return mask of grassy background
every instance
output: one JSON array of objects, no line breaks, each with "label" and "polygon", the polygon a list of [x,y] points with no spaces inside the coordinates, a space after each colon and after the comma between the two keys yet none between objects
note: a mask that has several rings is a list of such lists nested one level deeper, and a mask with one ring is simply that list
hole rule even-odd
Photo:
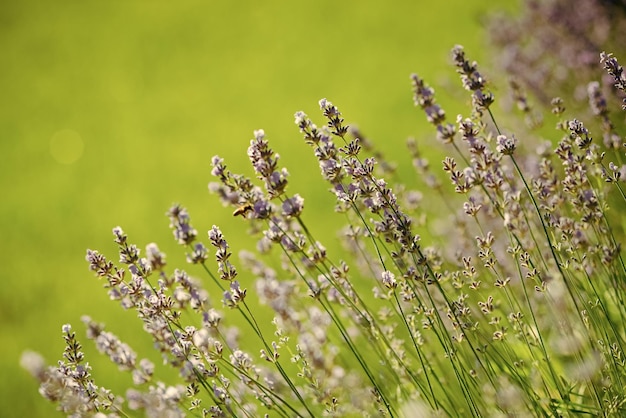
[{"label": "grassy background", "polygon": [[[0,416],[50,416],[54,408],[37,395],[37,385],[18,365],[20,353],[29,347],[40,352],[52,363],[62,355],[61,324],[71,322],[84,341],[80,316],[87,313],[136,346],[149,346],[148,340],[133,334],[139,329],[132,315],[112,304],[83,261],[86,248],[98,249],[116,259],[110,229],[119,224],[141,248],[155,240],[167,254],[171,265],[182,259],[181,250],[173,243],[164,214],[173,201],[187,205],[202,239],[213,223],[221,226],[235,253],[246,243],[245,229],[206,191],[212,154],[221,154],[233,170],[249,173],[245,151],[254,129],[263,128],[292,175],[291,193],[299,192],[306,200],[306,219],[314,227],[327,227],[332,206],[313,157],[293,124],[293,113],[301,109],[321,123],[316,101],[325,96],[339,106],[348,122],[354,122],[394,160],[403,158],[405,137],[434,138],[421,113],[412,104],[409,74],[417,71],[433,86],[459,87],[447,55],[455,43],[464,44],[471,58],[487,59],[481,18],[508,2],[450,0],[445,2],[338,2],[334,1],[258,2],[24,1],[0,5],[0,50],[4,51],[0,74],[0,184],[4,195],[0,209],[1,254],[0,331],[1,351]],[[85,343],[95,373],[107,387],[118,385],[102,359]],[[462,109],[440,88],[440,100],[452,116]],[[405,174],[410,174],[410,160],[399,161]]]}]

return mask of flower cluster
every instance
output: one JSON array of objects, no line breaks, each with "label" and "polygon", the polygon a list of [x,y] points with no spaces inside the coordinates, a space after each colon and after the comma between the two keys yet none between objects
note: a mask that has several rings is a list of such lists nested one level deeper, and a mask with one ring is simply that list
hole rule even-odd
[{"label": "flower cluster", "polygon": [[[102,279],[111,299],[137,315],[164,363],[178,372],[179,379],[161,379],[153,363],[89,317],[82,317],[88,339],[123,372],[131,374],[132,382],[124,398],[96,385],[77,337],[69,325],[62,326],[66,347],[59,365],[47,368],[39,355],[25,352],[22,363],[40,382],[40,393],[69,416],[183,416],[240,417],[393,416],[571,416],[579,414],[614,416],[626,415],[626,333],[621,325],[626,315],[626,272],[621,243],[626,235],[620,213],[626,201],[622,137],[597,82],[588,85],[589,106],[602,127],[603,141],[595,141],[590,127],[567,113],[562,99],[553,98],[553,112],[559,120],[553,141],[538,140],[531,130],[516,131],[510,119],[496,119],[495,98],[476,63],[468,59],[463,48],[457,45],[451,53],[463,86],[471,95],[471,110],[451,123],[435,98],[435,92],[417,75],[411,75],[414,100],[451,154],[441,164],[452,185],[445,185],[431,170],[415,139],[407,142],[412,162],[428,189],[422,194],[413,178],[405,180],[361,132],[347,125],[339,108],[325,98],[319,101],[321,123],[298,111],[294,122],[309,147],[346,223],[340,234],[345,252],[323,244],[336,238],[310,227],[302,195],[289,192],[289,175],[261,129],[254,132],[247,154],[256,176],[255,180],[231,172],[219,155],[210,160],[215,179],[208,188],[233,209],[234,220],[246,223],[256,242],[256,252],[241,251],[239,269],[221,228],[211,226],[204,246],[187,210],[176,203],[167,213],[176,243],[184,247],[189,270],[169,268],[165,255],[154,242],[146,245],[145,256],[120,227],[112,229],[119,260],[115,263],[96,250],[87,250],[89,269]],[[626,85],[619,62],[609,54],[602,54],[602,63],[619,90]],[[533,113],[520,84],[512,84],[524,118]],[[429,228],[433,216],[441,228]]]},{"label": "flower cluster", "polygon": [[463,87],[467,90],[472,92],[472,100],[474,111],[480,115],[484,110],[488,110],[490,106],[495,100],[494,96],[491,92],[487,90],[487,80],[478,70],[476,62],[471,62],[466,59],[464,50],[462,46],[458,45],[453,48],[452,53],[453,60],[457,68],[457,71],[460,75]]},{"label": "flower cluster", "polygon": [[58,404],[58,409],[69,416],[87,416],[100,414],[105,417],[105,412],[110,412],[110,416],[117,416],[121,409],[122,399],[114,395],[108,390],[95,384],[91,374],[91,367],[85,361],[81,345],[72,329],[71,325],[65,324],[62,328],[63,336],[66,346],[63,354],[64,360],[59,361],[57,367],[46,367],[43,360],[39,354],[31,352],[24,353],[21,361],[23,366],[40,381],[39,393],[45,398]]},{"label": "flower cluster", "polygon": [[445,111],[437,104],[434,94],[436,92],[429,86],[416,74],[412,74],[411,79],[413,87],[414,99],[414,105],[421,107],[424,111],[428,121],[436,127],[439,139],[444,143],[448,143],[452,142],[456,132],[454,124],[446,123]]}]

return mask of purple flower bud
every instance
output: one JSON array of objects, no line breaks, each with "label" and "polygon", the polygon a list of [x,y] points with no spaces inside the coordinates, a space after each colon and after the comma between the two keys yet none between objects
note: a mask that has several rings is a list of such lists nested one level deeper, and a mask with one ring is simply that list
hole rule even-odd
[{"label": "purple flower bud", "polygon": [[291,198],[285,200],[282,205],[283,216],[288,217],[295,217],[299,216],[302,212],[304,203],[304,200],[298,193]]},{"label": "purple flower bud", "polygon": [[516,140],[514,136],[508,137],[504,135],[497,135],[497,145],[496,150],[500,153],[504,155],[512,155],[516,148]]},{"label": "purple flower bud", "polygon": [[382,282],[384,286],[390,289],[394,289],[397,287],[397,283],[395,279],[395,275],[392,272],[388,271],[383,271],[381,275]]}]

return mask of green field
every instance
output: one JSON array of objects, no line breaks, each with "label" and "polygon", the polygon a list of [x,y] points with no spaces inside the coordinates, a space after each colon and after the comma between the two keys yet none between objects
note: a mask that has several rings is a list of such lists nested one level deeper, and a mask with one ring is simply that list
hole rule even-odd
[{"label": "green field", "polygon": [[[140,248],[153,241],[159,244],[173,266],[182,258],[182,250],[173,242],[164,213],[174,201],[187,206],[202,239],[212,224],[220,225],[235,252],[254,243],[246,238],[245,227],[207,191],[212,155],[222,155],[233,170],[251,175],[245,152],[254,129],[263,128],[291,175],[290,191],[300,193],[306,200],[305,218],[315,227],[332,223],[332,199],[318,175],[317,164],[292,121],[294,112],[301,109],[319,121],[318,100],[325,96],[341,109],[348,123],[354,122],[392,159],[398,160],[403,174],[411,176],[410,161],[402,159],[407,136],[436,140],[420,111],[413,107],[408,74],[417,72],[434,86],[444,86],[440,100],[452,117],[460,107],[445,97],[446,86],[458,91],[459,83],[449,62],[449,49],[461,42],[471,57],[488,66],[488,51],[482,21],[487,14],[509,2],[457,1],[346,2],[324,1],[281,2],[139,1],[77,2],[26,1],[0,5],[0,47],[4,57],[0,70],[0,141],[2,202],[0,216],[3,291],[0,295],[1,348],[0,417],[52,416],[55,407],[38,396],[36,383],[18,364],[23,349],[39,350],[51,364],[62,356],[61,324],[72,322],[80,338],[84,337],[80,316],[87,313],[141,350],[151,343],[136,334],[140,324],[107,299],[106,293],[88,269],[84,257],[87,248],[98,249],[115,259],[111,228],[120,224]],[[85,340],[95,376],[106,386],[116,387],[113,372],[100,369],[108,365]],[[330,249],[334,237],[329,235],[326,243]]]}]

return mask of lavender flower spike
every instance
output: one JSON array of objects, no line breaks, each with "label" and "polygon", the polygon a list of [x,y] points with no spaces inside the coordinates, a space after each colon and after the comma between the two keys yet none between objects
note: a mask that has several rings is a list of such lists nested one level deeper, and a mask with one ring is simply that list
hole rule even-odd
[{"label": "lavender flower spike", "polygon": [[304,204],[304,200],[298,193],[292,197],[284,201],[282,206],[283,212],[284,217],[296,217],[300,215],[303,209]]}]

